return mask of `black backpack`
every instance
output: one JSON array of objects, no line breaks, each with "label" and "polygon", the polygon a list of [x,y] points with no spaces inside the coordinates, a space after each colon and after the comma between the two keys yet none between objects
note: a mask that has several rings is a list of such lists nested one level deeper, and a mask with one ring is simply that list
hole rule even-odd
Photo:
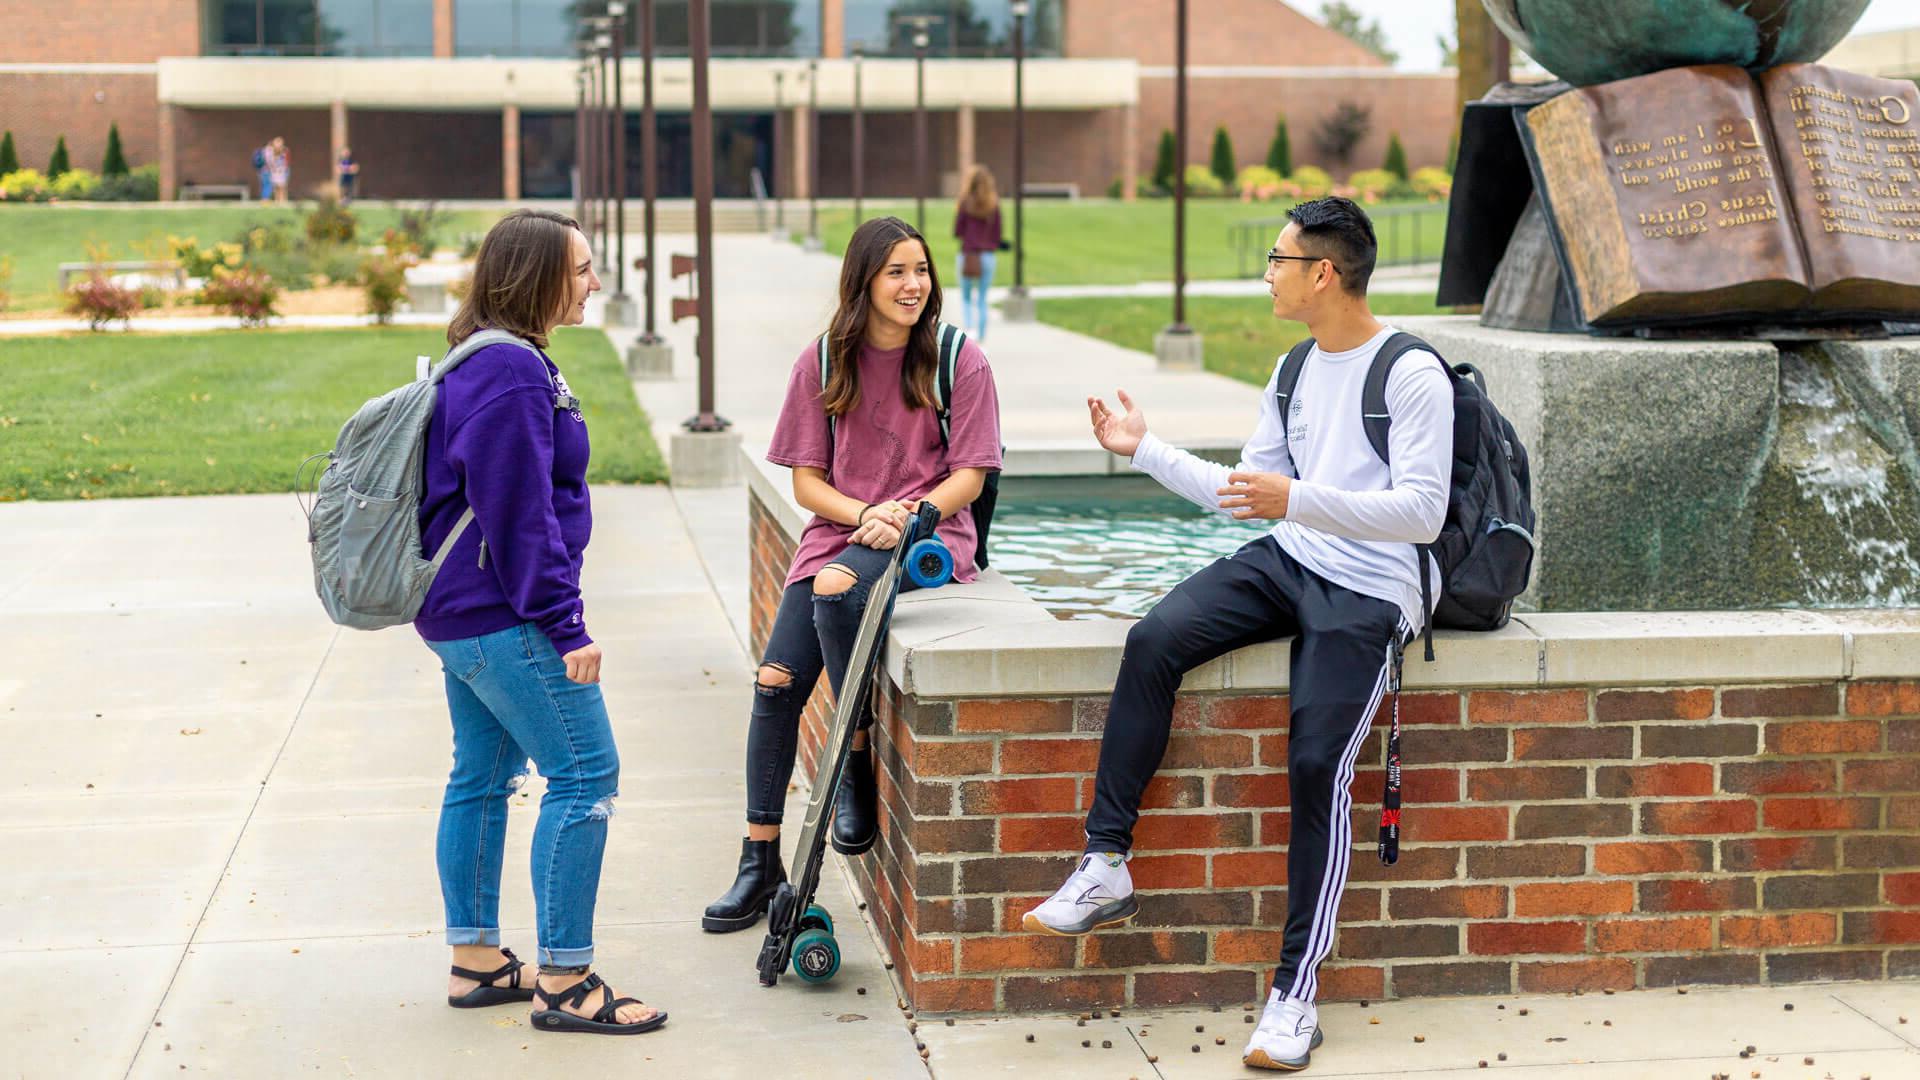
[{"label": "black backpack", "polygon": [[[951,397],[955,364],[966,340],[966,334],[958,327],[949,324],[939,327],[939,354],[936,384],[936,405],[943,451],[950,447]],[[981,493],[969,507],[976,525],[976,548],[973,561],[976,567],[983,570],[988,567],[988,539],[991,522],[997,502],[1000,474],[998,470],[988,470]],[[830,370],[830,355],[827,336],[823,334],[817,344],[822,392],[826,387]],[[829,417],[828,461],[833,459],[833,438],[837,428],[837,418]]]},{"label": "black backpack", "polygon": [[[1527,453],[1513,429],[1487,395],[1484,376],[1470,364],[1449,365],[1442,361],[1454,393],[1454,435],[1448,511],[1440,533],[1432,543],[1417,545],[1424,608],[1433,612],[1425,628],[1425,660],[1433,661],[1432,626],[1481,631],[1497,630],[1508,622],[1514,600],[1527,588],[1536,549],[1533,533],[1535,523]],[[1384,392],[1393,364],[1408,351],[1423,350],[1439,355],[1431,345],[1413,335],[1397,332],[1383,344],[1370,367],[1362,393],[1363,424],[1372,447],[1383,462],[1388,460],[1388,434],[1391,421]],[[1276,389],[1283,423],[1314,339],[1307,339],[1293,348],[1282,363]],[[1432,600],[1428,553],[1432,553],[1442,572],[1438,606]]]}]

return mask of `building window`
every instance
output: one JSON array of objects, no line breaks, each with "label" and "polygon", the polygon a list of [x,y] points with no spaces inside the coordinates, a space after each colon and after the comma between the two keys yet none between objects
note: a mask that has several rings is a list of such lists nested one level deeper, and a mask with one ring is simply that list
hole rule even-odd
[{"label": "building window", "polygon": [[[953,57],[1011,56],[1013,49],[1013,23],[1010,0],[845,0],[846,49],[849,56],[856,48],[874,56],[912,56],[914,29],[907,20],[917,16],[928,16],[929,55]],[[1035,56],[1055,56],[1061,53],[1061,6],[1059,0],[1032,0],[1025,24],[1026,53]]]},{"label": "building window", "polygon": [[[581,20],[585,14],[598,14],[605,6],[590,0],[454,0],[455,52],[460,56],[566,57],[576,55]],[[630,11],[638,6],[629,3]]]},{"label": "building window", "polygon": [[[711,47],[715,57],[811,57],[820,55],[820,5],[818,0],[709,0]],[[660,0],[656,4],[656,48],[659,55],[687,55],[690,50],[687,0]],[[638,43],[638,27],[628,40]]]},{"label": "building window", "polygon": [[205,52],[214,55],[315,55],[364,57],[432,55],[433,48],[433,0],[204,0]]}]

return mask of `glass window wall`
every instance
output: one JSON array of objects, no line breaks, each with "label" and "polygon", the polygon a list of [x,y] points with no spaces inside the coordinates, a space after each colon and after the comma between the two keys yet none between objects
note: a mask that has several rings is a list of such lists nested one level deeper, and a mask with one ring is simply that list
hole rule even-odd
[{"label": "glass window wall", "polygon": [[211,55],[427,56],[433,53],[433,0],[203,0],[204,51]]},{"label": "glass window wall", "polygon": [[[922,16],[928,19],[929,55],[955,57],[1010,56],[1013,50],[1013,20],[1010,0],[845,0],[846,51],[850,56],[855,48],[876,56],[913,56],[914,19]],[[1029,56],[1053,56],[1061,53],[1061,0],[1032,0],[1025,23],[1026,51]]]}]

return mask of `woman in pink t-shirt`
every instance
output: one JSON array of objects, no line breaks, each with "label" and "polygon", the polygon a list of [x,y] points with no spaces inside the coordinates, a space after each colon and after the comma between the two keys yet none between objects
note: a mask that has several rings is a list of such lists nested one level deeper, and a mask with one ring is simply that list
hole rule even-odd
[{"label": "woman in pink t-shirt", "polygon": [[[976,578],[976,530],[970,507],[1001,462],[997,399],[986,356],[969,340],[954,361],[948,438],[943,441],[936,400],[941,292],[924,239],[905,221],[890,216],[864,222],[849,241],[841,273],[838,308],[828,331],[829,376],[823,388],[817,338],[796,358],[767,459],[792,468],[794,499],[813,514],[798,545],[756,680],[747,749],[747,833],[733,887],[704,911],[703,929],[720,933],[745,929],[756,923],[785,874],[779,851],[779,831],[797,747],[800,715],[824,667],[837,690],[842,684],[870,585],[880,575],[922,499],[941,509],[938,535],[954,555],[957,582]],[[842,853],[859,854],[873,845],[878,829],[868,716],[862,718],[836,802],[832,842]]]}]

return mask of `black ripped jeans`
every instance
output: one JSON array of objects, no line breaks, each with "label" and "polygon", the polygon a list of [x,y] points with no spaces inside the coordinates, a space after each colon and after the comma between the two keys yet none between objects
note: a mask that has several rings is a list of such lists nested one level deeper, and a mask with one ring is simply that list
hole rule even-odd
[{"label": "black ripped jeans", "polygon": [[[829,564],[851,570],[857,581],[847,592],[831,596],[814,595],[814,577],[796,581],[785,589],[761,662],[791,675],[789,683],[776,687],[761,685],[757,672],[747,745],[746,771],[748,823],[779,826],[783,819],[786,790],[795,765],[800,717],[824,667],[837,696],[843,686],[852,648],[873,586],[896,553],[851,544]],[[862,730],[872,726],[871,709],[858,720]],[[903,592],[917,588],[910,580],[902,580]]]}]

